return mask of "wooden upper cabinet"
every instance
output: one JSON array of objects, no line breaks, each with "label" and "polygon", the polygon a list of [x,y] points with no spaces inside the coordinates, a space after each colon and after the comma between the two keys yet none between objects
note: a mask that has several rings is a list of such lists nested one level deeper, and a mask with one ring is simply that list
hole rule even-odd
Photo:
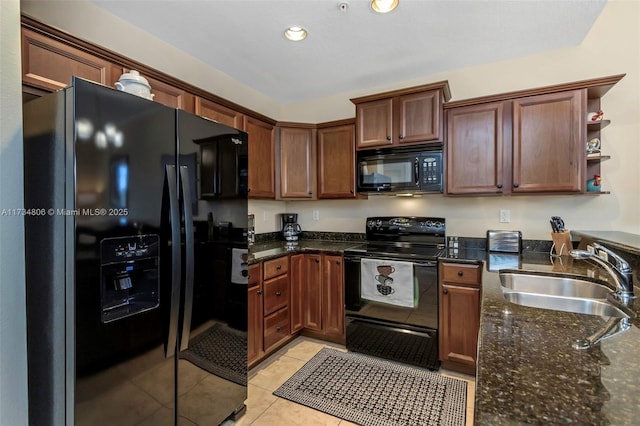
[{"label": "wooden upper cabinet", "polygon": [[274,126],[265,122],[251,117],[245,116],[244,125],[244,129],[248,134],[249,172],[248,180],[249,184],[249,198],[275,198],[275,149]]},{"label": "wooden upper cabinet", "polygon": [[505,153],[504,126],[504,117],[505,103],[498,102],[455,108],[447,111],[447,184],[446,193],[452,194],[502,193],[504,186],[504,159]]},{"label": "wooden upper cabinet", "polygon": [[393,102],[392,98],[361,103],[356,105],[357,135],[357,148],[362,149],[389,146],[393,144],[392,136],[393,132],[393,119],[392,114],[393,110],[392,106]]},{"label": "wooden upper cabinet", "polygon": [[243,121],[244,115],[239,112],[200,97],[196,97],[195,102],[195,114],[218,122],[237,129],[243,129],[244,123]]},{"label": "wooden upper cabinet", "polygon": [[[153,95],[153,101],[162,104],[171,108],[175,108],[187,111],[193,114],[194,110],[194,96],[184,90],[153,77],[148,76],[141,72],[140,75],[147,80],[151,88],[151,92]],[[114,67],[115,74],[113,76],[113,80],[117,81],[122,73],[127,73],[132,70],[128,68]]]},{"label": "wooden upper cabinet", "polygon": [[315,129],[305,128],[280,127],[279,132],[277,156],[276,168],[280,171],[277,175],[278,189],[277,198],[316,199],[316,154]]},{"label": "wooden upper cabinet", "polygon": [[442,136],[441,117],[442,113],[441,90],[431,90],[429,91],[400,96],[396,100],[398,112],[396,120],[397,136],[397,144],[418,143],[428,141],[443,140]]},{"label": "wooden upper cabinet", "polygon": [[317,184],[318,198],[356,198],[355,183],[355,126],[350,124],[317,129],[317,154],[318,158],[317,165]]},{"label": "wooden upper cabinet", "polygon": [[448,83],[446,81],[368,96],[350,100],[356,105],[356,149],[368,149],[390,147],[439,141],[443,141],[442,115],[443,102],[450,98]]},{"label": "wooden upper cabinet", "polygon": [[454,195],[477,194],[566,193],[581,192],[585,163],[583,112],[583,91],[575,90],[513,99],[508,101],[496,102],[447,109],[447,194]]},{"label": "wooden upper cabinet", "polygon": [[586,90],[576,90],[566,92],[536,96],[513,100],[513,178],[512,189],[513,193],[534,192],[578,192],[582,189],[585,164],[585,135],[584,116],[586,112]]},{"label": "wooden upper cabinet", "polygon": [[22,28],[22,60],[23,84],[48,91],[55,91],[69,86],[73,75],[108,86],[113,87],[115,81],[113,77],[117,72],[117,67],[109,61],[102,59],[76,47],[46,36],[27,28]]}]

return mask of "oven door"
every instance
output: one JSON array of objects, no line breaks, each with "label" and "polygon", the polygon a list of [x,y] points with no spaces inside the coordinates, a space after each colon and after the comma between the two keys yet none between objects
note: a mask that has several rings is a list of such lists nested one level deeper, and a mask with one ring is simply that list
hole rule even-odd
[{"label": "oven door", "polygon": [[437,338],[438,320],[438,285],[436,261],[412,261],[417,303],[414,307],[399,306],[368,299],[362,297],[362,262],[362,258],[385,260],[392,264],[403,259],[379,257],[368,255],[345,253],[345,295],[346,317],[346,343],[347,349],[435,370],[439,367]]}]

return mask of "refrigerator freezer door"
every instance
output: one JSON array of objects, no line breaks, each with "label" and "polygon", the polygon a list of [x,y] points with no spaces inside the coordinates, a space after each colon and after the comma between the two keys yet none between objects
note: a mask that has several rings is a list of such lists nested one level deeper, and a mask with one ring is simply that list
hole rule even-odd
[{"label": "refrigerator freezer door", "polygon": [[[175,399],[176,380],[173,374],[176,358],[170,356],[176,347],[177,326],[167,346],[170,358],[166,358],[164,347],[170,327],[167,327],[172,302],[171,293],[172,275],[179,266],[179,250],[176,261],[170,257],[174,245],[179,245],[179,215],[173,224],[178,227],[178,234],[166,236],[161,228],[164,185],[167,165],[175,171],[175,110],[145,99],[76,78],[73,88],[73,104],[68,107],[73,119],[68,126],[68,144],[71,163],[66,167],[75,172],[75,181],[70,182],[67,190],[75,195],[75,227],[67,228],[76,235],[71,239],[75,242],[74,323],[67,326],[75,335],[74,345],[75,389],[75,425],[115,424],[138,424],[153,415],[156,423],[174,421],[173,409],[166,409]],[[144,235],[158,237],[160,291],[158,306],[109,321],[104,320],[101,302],[101,273],[116,263],[122,263],[124,272],[135,274],[140,269],[137,263],[126,264],[144,254]],[[114,255],[119,257],[118,261],[101,263],[103,240],[116,241],[120,238],[128,243],[121,248],[114,248]],[[177,194],[177,178],[174,173],[172,182]],[[114,407],[114,394],[120,398]]]}]

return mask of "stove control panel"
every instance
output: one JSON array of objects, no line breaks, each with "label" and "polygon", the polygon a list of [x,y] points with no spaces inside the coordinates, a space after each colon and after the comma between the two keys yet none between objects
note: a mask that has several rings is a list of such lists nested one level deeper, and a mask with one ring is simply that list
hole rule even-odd
[{"label": "stove control panel", "polygon": [[410,217],[394,216],[392,217],[373,217],[367,218],[366,225],[367,240],[371,234],[382,235],[401,235],[414,234],[439,235],[444,236],[446,229],[444,218],[424,217]]}]

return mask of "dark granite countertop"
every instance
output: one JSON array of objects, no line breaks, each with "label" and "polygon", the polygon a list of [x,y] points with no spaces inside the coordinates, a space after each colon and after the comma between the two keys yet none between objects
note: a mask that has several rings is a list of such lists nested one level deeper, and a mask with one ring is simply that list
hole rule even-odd
[{"label": "dark granite countertop", "polygon": [[574,237],[586,237],[603,243],[612,249],[619,249],[627,251],[640,256],[640,235],[625,232],[615,231],[571,231],[572,239],[580,239]]},{"label": "dark granite countertop", "polygon": [[[553,424],[564,423],[599,425],[618,425],[637,424],[640,414],[640,320],[634,319],[629,330],[605,340],[589,349],[579,350],[573,347],[576,340],[586,338],[601,328],[607,320],[601,317],[525,307],[508,302],[502,296],[498,271],[501,267],[590,277],[608,282],[608,276],[597,267],[582,260],[575,260],[567,256],[552,258],[546,253],[525,253],[521,256],[494,254],[490,256],[484,251],[469,251],[461,250],[457,257],[485,261],[476,383],[475,410],[475,423],[481,425]],[[640,299],[636,299],[630,308],[640,314]]]},{"label": "dark granite countertop", "polygon": [[300,240],[294,244],[289,244],[283,241],[275,241],[256,244],[249,247],[249,264],[255,263],[272,259],[288,254],[306,252],[317,251],[340,254],[345,250],[358,245],[362,244],[362,242],[354,241],[312,240]]}]

